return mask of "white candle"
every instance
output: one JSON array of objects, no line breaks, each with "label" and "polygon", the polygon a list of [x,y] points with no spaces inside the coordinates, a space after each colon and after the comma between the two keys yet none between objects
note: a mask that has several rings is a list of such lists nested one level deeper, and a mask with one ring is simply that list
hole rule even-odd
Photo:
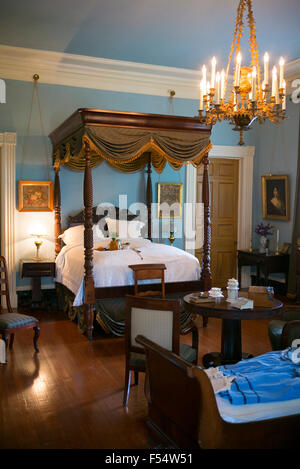
[{"label": "white candle", "polygon": [[207,81],[206,88],[206,94],[209,95],[210,93],[210,83],[211,82]]},{"label": "white candle", "polygon": [[226,70],[222,69],[221,74],[221,100],[224,100],[225,96],[225,71]]},{"label": "white candle", "polygon": [[280,72],[279,79],[279,88],[283,88],[284,72],[284,60],[282,56],[279,61],[279,65],[280,69],[279,74]]},{"label": "white candle", "polygon": [[277,233],[276,244],[276,250],[278,250],[279,244],[279,229],[277,229]]},{"label": "white candle", "polygon": [[256,97],[256,68],[254,65],[252,72],[252,101],[255,101]]},{"label": "white candle", "polygon": [[275,65],[272,70],[272,91],[271,95],[275,97],[276,96],[277,80],[277,70]]},{"label": "white candle", "polygon": [[234,106],[233,109],[235,113],[237,110],[237,98],[235,90],[234,92],[234,104],[233,102]]},{"label": "white candle", "polygon": [[203,88],[203,92],[205,92],[206,88],[206,67],[207,66],[203,65],[202,70],[202,76]]},{"label": "white candle", "polygon": [[266,95],[265,86],[265,82],[263,82],[262,85],[262,91],[263,101],[266,101]]},{"label": "white candle", "polygon": [[202,112],[203,108],[203,79],[200,83],[200,95],[199,110],[201,110]]},{"label": "white candle", "polygon": [[220,74],[218,71],[216,74],[216,104],[220,104]]},{"label": "white candle", "polygon": [[215,88],[215,81],[216,65],[216,59],[214,56],[211,63],[212,67],[211,65],[211,88]]},{"label": "white candle", "polygon": [[236,60],[236,65],[235,82],[235,86],[239,86],[240,78],[240,70],[242,57],[240,51],[237,55]]},{"label": "white candle", "polygon": [[268,85],[269,75],[269,54],[266,52],[264,55],[264,81],[266,85]]},{"label": "white candle", "polygon": [[283,90],[282,105],[282,110],[286,110],[286,82],[287,81],[283,80]]}]

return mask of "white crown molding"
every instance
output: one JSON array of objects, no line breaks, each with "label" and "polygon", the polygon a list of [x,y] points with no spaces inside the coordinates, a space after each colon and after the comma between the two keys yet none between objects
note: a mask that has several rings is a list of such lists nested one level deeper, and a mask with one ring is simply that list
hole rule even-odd
[{"label": "white crown molding", "polygon": [[[178,98],[199,99],[199,84],[201,77],[200,71],[194,70],[107,59],[80,55],[19,47],[0,45],[0,78],[32,82],[35,72],[40,76],[39,83],[69,86],[102,90],[164,96],[169,96],[169,90],[175,90],[175,96]],[[300,58],[286,64],[285,72],[288,92],[291,90],[291,82],[296,78],[300,78]],[[230,83],[233,77],[229,77],[228,86]]]},{"label": "white crown molding", "polygon": [[107,59],[64,53],[0,45],[0,78],[33,82],[33,74],[38,73],[40,83],[52,84],[94,89],[164,96],[169,96],[169,90],[175,90],[177,97],[183,98],[198,99],[199,91],[199,72],[191,70]]}]

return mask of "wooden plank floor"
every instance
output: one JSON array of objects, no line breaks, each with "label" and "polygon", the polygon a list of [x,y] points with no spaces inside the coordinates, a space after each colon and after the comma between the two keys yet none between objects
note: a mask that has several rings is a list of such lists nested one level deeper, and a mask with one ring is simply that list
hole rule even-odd
[{"label": "wooden plank floor", "polygon": [[[145,421],[147,410],[143,389],[144,379],[141,375],[139,386],[132,386],[127,410],[123,408],[122,403],[124,379],[124,342],[122,338],[109,337],[96,334],[92,343],[79,333],[76,325],[67,319],[46,315],[41,314],[40,353],[36,354],[33,348],[31,331],[25,330],[16,334],[13,352],[8,351],[8,363],[0,366],[0,396],[1,402],[0,429],[0,448],[35,449],[88,449],[92,448],[105,449],[134,449],[149,448],[148,433]],[[243,351],[257,355],[270,351],[267,331],[268,319],[259,321],[244,321],[242,333],[243,337]],[[221,322],[217,319],[210,319],[207,329],[199,328],[199,355],[220,349]],[[189,344],[190,337],[185,336],[184,341]]]}]

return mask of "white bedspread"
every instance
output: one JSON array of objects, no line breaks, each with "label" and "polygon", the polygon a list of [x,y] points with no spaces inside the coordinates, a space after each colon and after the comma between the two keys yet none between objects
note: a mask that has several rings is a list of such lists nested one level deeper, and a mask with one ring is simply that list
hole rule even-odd
[{"label": "white bedspread", "polygon": [[[111,251],[98,251],[94,250],[94,267],[93,274],[96,288],[105,287],[133,285],[133,271],[127,266],[133,264],[164,263],[167,269],[165,272],[165,282],[177,282],[198,280],[200,276],[200,265],[198,259],[192,255],[182,250],[175,247],[162,244],[153,243],[148,240],[137,239],[135,240],[129,240],[131,249],[127,250]],[[77,244],[78,245],[65,246],[58,255],[56,261],[56,281],[64,285],[75,294],[74,307],[83,304],[84,255],[84,249],[83,245]],[[109,240],[105,239],[101,244],[104,247],[108,246]],[[149,283],[157,282],[157,280],[150,281]]]}]

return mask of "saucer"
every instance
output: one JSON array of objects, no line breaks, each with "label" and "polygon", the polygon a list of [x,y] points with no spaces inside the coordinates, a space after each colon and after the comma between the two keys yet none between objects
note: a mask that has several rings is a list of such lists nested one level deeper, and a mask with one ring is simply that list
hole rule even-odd
[{"label": "saucer", "polygon": [[210,297],[215,298],[220,298],[225,296],[221,293],[223,292],[221,292],[217,294],[214,294],[210,291],[212,290],[208,291]]}]

